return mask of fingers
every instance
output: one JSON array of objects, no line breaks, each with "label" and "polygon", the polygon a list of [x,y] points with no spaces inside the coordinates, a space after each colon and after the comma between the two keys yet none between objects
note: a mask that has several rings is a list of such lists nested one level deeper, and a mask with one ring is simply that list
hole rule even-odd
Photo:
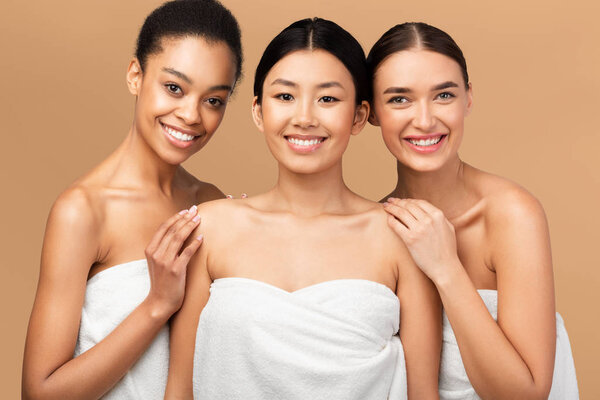
[{"label": "fingers", "polygon": [[195,215],[190,219],[186,223],[179,226],[177,231],[172,236],[166,251],[166,254],[175,258],[177,257],[184,244],[189,237],[192,232],[196,229],[200,222],[200,215]]},{"label": "fingers", "polygon": [[409,233],[409,229],[401,222],[392,215],[390,214],[387,219],[388,224],[393,231],[400,236],[401,239],[404,239],[407,234]]},{"label": "fingers", "polygon": [[197,214],[197,206],[193,205],[188,211],[183,218],[177,221],[168,229],[161,242],[158,249],[158,253],[164,256],[168,260],[173,260],[178,254],[184,242],[195,227],[199,222],[199,217]]},{"label": "fingers", "polygon": [[170,218],[161,225],[153,236],[150,242],[146,248],[146,253],[152,253],[158,250],[160,244],[163,238],[169,229],[177,222],[184,218],[184,216],[188,213],[188,209],[181,211]]},{"label": "fingers", "polygon": [[[234,199],[234,196],[229,194],[225,196],[227,200],[228,199]],[[246,193],[242,193],[241,196],[242,199],[248,198],[248,195]]]},{"label": "fingers", "polygon": [[406,228],[410,228],[416,225],[418,221],[412,213],[407,210],[404,204],[388,202],[384,202],[384,210],[394,217],[403,224]]},{"label": "fingers", "polygon": [[192,257],[197,251],[200,247],[203,241],[203,236],[199,235],[193,240],[191,242],[181,253],[177,261],[183,265],[187,265]]}]

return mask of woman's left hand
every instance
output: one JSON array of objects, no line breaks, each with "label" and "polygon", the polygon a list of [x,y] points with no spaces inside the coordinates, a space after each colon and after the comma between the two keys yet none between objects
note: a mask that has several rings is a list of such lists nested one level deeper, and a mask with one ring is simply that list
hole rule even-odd
[{"label": "woman's left hand", "polygon": [[383,207],[388,214],[388,224],[403,240],[415,262],[418,266],[434,283],[453,267],[461,264],[458,259],[454,226],[446,219],[443,212],[424,200],[388,198]]}]

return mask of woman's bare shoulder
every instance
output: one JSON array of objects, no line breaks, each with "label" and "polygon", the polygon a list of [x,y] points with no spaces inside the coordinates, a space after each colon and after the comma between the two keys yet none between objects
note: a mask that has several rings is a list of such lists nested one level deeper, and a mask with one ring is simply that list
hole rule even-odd
[{"label": "woman's bare shoulder", "polygon": [[472,179],[471,180],[474,189],[483,202],[484,206],[482,209],[484,219],[489,226],[495,228],[494,231],[498,231],[503,227],[513,230],[532,223],[541,223],[545,224],[546,218],[543,207],[537,198],[524,188],[516,183],[502,177],[482,171],[471,168]]}]

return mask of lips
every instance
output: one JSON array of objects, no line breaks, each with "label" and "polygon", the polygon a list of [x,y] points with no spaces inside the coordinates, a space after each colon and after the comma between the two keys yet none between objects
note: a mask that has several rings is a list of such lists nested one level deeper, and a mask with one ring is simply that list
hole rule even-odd
[{"label": "lips", "polygon": [[309,153],[314,151],[318,149],[327,138],[318,136],[296,135],[288,135],[284,136],[290,148],[296,152],[303,153]]},{"label": "lips", "polygon": [[192,145],[199,137],[204,136],[200,133],[175,127],[161,122],[160,124],[166,137],[170,143],[179,148],[186,148]]},{"label": "lips", "polygon": [[447,134],[429,134],[431,135],[410,136],[404,137],[403,140],[407,142],[410,148],[420,153],[431,153],[436,151],[442,146],[445,141]]}]

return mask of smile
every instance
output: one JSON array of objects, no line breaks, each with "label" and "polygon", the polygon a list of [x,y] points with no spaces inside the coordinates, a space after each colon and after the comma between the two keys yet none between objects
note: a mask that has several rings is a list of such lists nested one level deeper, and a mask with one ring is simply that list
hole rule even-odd
[{"label": "smile", "polygon": [[171,136],[175,138],[180,141],[187,142],[191,141],[196,138],[196,136],[190,135],[179,131],[172,128],[171,127],[161,123],[162,126],[165,131]]},{"label": "smile", "polygon": [[286,140],[291,143],[298,146],[303,146],[307,147],[316,145],[317,144],[321,143],[326,139],[324,138],[313,139],[307,140],[303,140],[290,137],[287,137]]},{"label": "smile", "polygon": [[445,135],[441,135],[436,137],[424,139],[413,139],[411,138],[406,140],[412,144],[417,146],[424,147],[432,146],[439,143]]},{"label": "smile", "polygon": [[432,134],[421,137],[417,136],[404,137],[404,140],[408,143],[409,147],[418,153],[423,154],[427,154],[434,153],[443,146],[448,135],[446,134]]},{"label": "smile", "polygon": [[176,147],[183,149],[187,148],[193,145],[199,138],[205,136],[201,133],[197,134],[192,134],[196,132],[191,132],[185,133],[179,130],[172,126],[160,122],[160,124],[167,140]]},{"label": "smile", "polygon": [[297,153],[305,153],[303,154],[311,153],[319,148],[322,144],[328,137],[310,136],[290,135],[288,136],[284,136],[285,140],[287,141],[290,148]]}]

